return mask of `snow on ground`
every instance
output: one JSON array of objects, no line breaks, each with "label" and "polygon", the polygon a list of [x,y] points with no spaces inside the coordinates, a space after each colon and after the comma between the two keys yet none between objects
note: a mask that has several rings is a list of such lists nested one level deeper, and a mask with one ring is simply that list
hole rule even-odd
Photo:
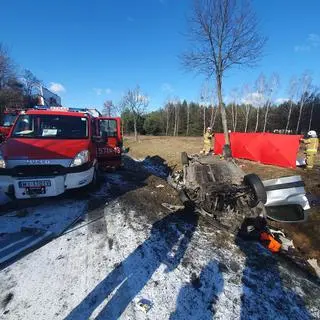
[{"label": "snow on ground", "polygon": [[[144,184],[136,180],[125,179],[126,175],[115,173],[108,175],[100,190],[91,194],[89,200],[64,199],[55,204],[50,201],[28,209],[25,217],[15,217],[16,212],[0,217],[0,233],[14,232],[23,226],[40,227],[58,234],[76,217],[87,211],[86,220],[75,226],[62,235],[0,271],[0,319],[68,319],[172,319],[320,319],[320,287],[291,265],[282,263],[258,244],[238,241],[228,234],[209,225],[203,219],[185,211],[169,213],[143,211],[143,203],[136,209],[125,200],[125,193],[131,190],[130,201],[135,197],[134,189]],[[154,172],[162,177],[160,165]],[[149,164],[142,164],[148,169]]]},{"label": "snow on ground", "polygon": [[52,202],[46,203],[47,199],[45,199],[44,204],[37,206],[11,212],[5,215],[0,216],[0,233],[12,233],[19,232],[22,227],[37,228],[50,231],[57,235],[61,233],[71,223],[78,217],[84,214],[87,203],[87,201],[61,200],[57,203]]},{"label": "snow on ground", "polygon": [[9,202],[10,200],[0,189],[0,206],[5,204]]},{"label": "snow on ground", "polygon": [[[258,319],[301,319],[320,318],[319,288],[297,272],[279,267],[274,257],[258,245],[241,243],[235,244],[223,232],[203,226],[200,221],[184,212],[171,213],[152,223],[146,217],[122,205],[121,201],[112,201],[102,210],[101,219],[91,223],[87,220],[69,232],[23,258],[0,273],[0,301],[10,300],[6,304],[2,303],[3,316],[7,319],[185,319]],[[150,304],[151,308],[147,314],[138,304],[143,299]]]}]

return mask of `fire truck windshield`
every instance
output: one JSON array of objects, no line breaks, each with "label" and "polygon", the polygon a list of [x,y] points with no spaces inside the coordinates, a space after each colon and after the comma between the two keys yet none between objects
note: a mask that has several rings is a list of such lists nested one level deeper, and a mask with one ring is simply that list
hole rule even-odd
[{"label": "fire truck windshield", "polygon": [[14,122],[17,115],[15,114],[4,114],[1,120],[0,125],[4,127],[8,127],[12,126]]},{"label": "fire truck windshield", "polygon": [[28,115],[20,115],[16,122],[12,133],[12,137],[20,138],[55,139],[79,139],[88,138],[88,119],[85,117],[74,116],[56,115]]}]

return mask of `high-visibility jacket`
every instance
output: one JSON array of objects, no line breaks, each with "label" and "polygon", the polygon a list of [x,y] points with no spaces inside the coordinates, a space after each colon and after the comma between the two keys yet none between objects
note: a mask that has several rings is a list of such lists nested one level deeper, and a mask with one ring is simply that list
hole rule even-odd
[{"label": "high-visibility jacket", "polygon": [[318,148],[319,144],[319,139],[317,138],[309,138],[307,139],[303,139],[303,141],[306,146],[306,152],[309,153],[317,153]]},{"label": "high-visibility jacket", "polygon": [[213,134],[208,132],[207,131],[204,135],[204,144],[207,145],[211,145],[212,143],[212,138]]}]

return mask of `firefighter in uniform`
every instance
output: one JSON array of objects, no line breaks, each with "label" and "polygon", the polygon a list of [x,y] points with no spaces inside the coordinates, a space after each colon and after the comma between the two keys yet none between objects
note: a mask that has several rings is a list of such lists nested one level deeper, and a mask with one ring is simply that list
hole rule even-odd
[{"label": "firefighter in uniform", "polygon": [[213,135],[211,127],[208,127],[203,137],[203,149],[201,153],[205,153],[203,154],[208,155],[212,149],[212,139]]},{"label": "firefighter in uniform", "polygon": [[305,144],[306,148],[305,150],[306,160],[307,169],[312,169],[314,165],[316,155],[318,150],[319,142],[316,131],[312,130],[307,133],[308,138],[306,139],[302,139],[302,142]]}]

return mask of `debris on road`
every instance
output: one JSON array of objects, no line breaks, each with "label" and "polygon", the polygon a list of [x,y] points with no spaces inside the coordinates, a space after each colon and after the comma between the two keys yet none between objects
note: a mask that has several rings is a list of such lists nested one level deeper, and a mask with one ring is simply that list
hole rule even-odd
[{"label": "debris on road", "polygon": [[150,300],[144,299],[140,299],[142,300],[139,300],[137,304],[140,309],[146,313],[148,313],[152,307],[152,302]]}]

